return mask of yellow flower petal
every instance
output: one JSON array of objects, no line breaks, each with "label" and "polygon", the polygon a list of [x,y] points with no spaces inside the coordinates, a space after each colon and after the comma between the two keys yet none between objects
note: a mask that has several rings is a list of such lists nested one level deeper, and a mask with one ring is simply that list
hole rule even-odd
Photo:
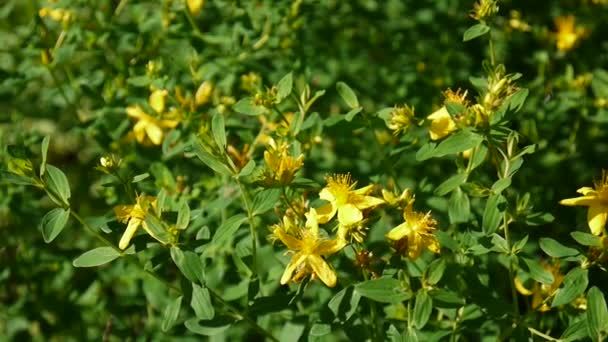
[{"label": "yellow flower petal", "polygon": [[431,120],[431,125],[429,131],[429,133],[431,140],[438,140],[448,135],[453,131],[456,130],[456,125],[450,115],[445,106],[443,106],[438,110],[433,113],[426,118]]},{"label": "yellow flower petal", "polygon": [[292,258],[290,262],[287,266],[281,278],[280,283],[283,285],[287,284],[291,279],[292,275],[296,268],[298,268],[306,259],[306,255],[305,255],[301,253],[296,253]]},{"label": "yellow flower petal", "polygon": [[608,206],[604,206],[598,203],[589,207],[587,219],[588,220],[588,224],[591,230],[592,234],[600,236],[604,229],[608,216]]},{"label": "yellow flower petal", "polygon": [[162,113],[164,111],[165,105],[165,99],[167,95],[168,94],[166,90],[156,90],[154,91],[153,91],[149,98],[149,103],[152,108],[158,113]]},{"label": "yellow flower petal", "polygon": [[308,262],[315,274],[323,283],[329,287],[333,287],[336,285],[337,277],[335,273],[322,257],[315,255],[309,255],[308,258]]},{"label": "yellow flower petal", "polygon": [[336,206],[332,203],[331,202],[324,205],[317,209],[316,210],[318,223],[322,224],[326,223],[334,217],[337,211],[337,210]]},{"label": "yellow flower petal", "polygon": [[578,188],[577,192],[585,196],[590,195],[595,195],[596,193],[596,192],[593,188],[589,187],[583,187],[579,189]]},{"label": "yellow flower petal", "polygon": [[152,123],[148,123],[145,127],[145,130],[148,136],[154,145],[159,145],[162,143],[163,137],[163,132],[161,128],[156,125]]},{"label": "yellow flower petal", "polygon": [[159,123],[160,126],[164,128],[168,128],[171,129],[176,127],[179,123],[177,120],[173,120],[165,119],[166,120],[161,120]]},{"label": "yellow flower petal", "polygon": [[293,250],[300,250],[302,247],[302,241],[297,239],[291,235],[286,233],[282,228],[278,228],[274,230],[274,234],[288,249]]},{"label": "yellow flower petal", "polygon": [[408,235],[412,232],[412,230],[408,222],[405,222],[401,224],[394,228],[386,234],[386,237],[390,239],[395,241],[399,240]]},{"label": "yellow flower petal", "polygon": [[121,238],[121,239],[119,243],[119,248],[123,250],[127,248],[131,240],[138,228],[142,222],[140,219],[132,218],[129,222],[127,227]]},{"label": "yellow flower petal", "polygon": [[354,194],[361,195],[365,195],[369,194],[372,190],[373,188],[373,184],[370,184],[366,186],[352,191]]},{"label": "yellow flower petal", "polygon": [[371,196],[357,196],[350,202],[353,204],[359,209],[361,209],[361,210],[377,206],[384,204],[384,200]]},{"label": "yellow flower petal", "polygon": [[361,211],[355,205],[351,204],[346,204],[339,207],[337,211],[338,211],[338,219],[340,224],[348,226],[357,223],[363,219],[363,215]]},{"label": "yellow flower petal", "polygon": [[521,281],[518,277],[515,277],[514,282],[515,287],[519,293],[525,296],[529,296],[533,294],[533,292],[525,287]]},{"label": "yellow flower petal", "polygon": [[322,242],[318,244],[314,251],[314,254],[322,255],[322,256],[334,254],[335,253],[342,249],[345,245],[345,241],[341,240],[328,240]]},{"label": "yellow flower petal", "polygon": [[139,143],[143,143],[145,141],[146,131],[147,122],[145,121],[138,121],[133,128],[133,132],[135,136],[135,138]]},{"label": "yellow flower petal", "polygon": [[126,223],[129,219],[131,215],[131,211],[132,211],[134,206],[132,205],[120,205],[115,207],[114,208],[114,212],[117,217],[118,221],[121,222]]},{"label": "yellow flower petal", "polygon": [[135,105],[137,106],[131,106],[127,107],[126,111],[128,116],[135,118],[140,119],[148,117],[139,106]]},{"label": "yellow flower petal", "polygon": [[591,206],[600,204],[600,202],[597,196],[583,196],[575,198],[564,199],[559,202],[561,205],[572,206]]}]

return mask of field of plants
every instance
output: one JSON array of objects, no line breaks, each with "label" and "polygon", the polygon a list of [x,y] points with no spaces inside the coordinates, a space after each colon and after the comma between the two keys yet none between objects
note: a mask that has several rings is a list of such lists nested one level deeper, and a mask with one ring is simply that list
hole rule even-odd
[{"label": "field of plants", "polygon": [[608,0],[523,1],[519,0],[292,0],[2,0],[0,10],[0,341],[602,341],[608,339],[608,273]]}]

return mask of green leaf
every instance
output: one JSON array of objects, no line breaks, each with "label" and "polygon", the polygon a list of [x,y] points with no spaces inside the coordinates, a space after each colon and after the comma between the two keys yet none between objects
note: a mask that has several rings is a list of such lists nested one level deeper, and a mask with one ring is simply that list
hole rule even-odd
[{"label": "green leaf", "polygon": [[346,83],[342,82],[338,82],[336,86],[338,92],[347,105],[352,109],[354,109],[360,107],[357,97],[355,93]]},{"label": "green leaf", "polygon": [[433,261],[429,266],[426,272],[425,280],[428,284],[433,285],[437,284],[441,279],[443,275],[446,268],[446,262],[444,258],[440,258]]},{"label": "green leaf", "polygon": [[312,336],[318,337],[320,336],[324,336],[330,333],[331,331],[331,326],[328,324],[316,323],[311,326],[309,335]]},{"label": "green leaf", "polygon": [[403,340],[403,338],[398,329],[392,324],[389,327],[389,328],[386,333],[389,341],[394,342],[402,342]]},{"label": "green leaf", "polygon": [[484,144],[480,144],[475,147],[471,156],[469,160],[469,165],[468,163],[467,167],[469,173],[482,164],[486,157],[488,152],[488,149]]},{"label": "green leaf", "polygon": [[59,169],[53,165],[47,164],[46,171],[44,176],[45,182],[50,192],[51,198],[58,202],[57,204],[61,206],[69,205],[69,199],[71,195],[69,184],[66,175]]},{"label": "green leaf", "polygon": [[342,121],[345,119],[345,115],[341,114],[337,114],[339,115],[333,115],[323,121],[323,125],[329,127],[333,126],[341,121]]},{"label": "green leaf", "polygon": [[218,246],[226,246],[228,242],[230,242],[236,232],[239,228],[248,218],[243,214],[238,214],[226,220],[218,229],[214,235],[211,242]]},{"label": "green leaf", "polygon": [[151,175],[148,173],[144,173],[139,175],[134,176],[131,182],[134,183],[140,182],[141,181],[146,179]]},{"label": "green leaf", "polygon": [[55,208],[50,211],[42,218],[41,225],[41,229],[44,240],[47,244],[51,242],[61,233],[65,226],[67,222],[69,217],[70,211],[62,208]]},{"label": "green leaf", "polygon": [[593,341],[598,341],[602,340],[602,333],[608,332],[608,310],[604,296],[601,290],[594,286],[587,292],[587,310],[586,314],[587,318],[589,335]]},{"label": "green leaf", "polygon": [[281,194],[281,190],[277,189],[266,189],[257,193],[253,199],[252,210],[253,215],[256,216],[262,214],[275,207],[276,207],[280,199]]},{"label": "green leaf", "polygon": [[400,281],[396,279],[387,277],[381,277],[383,278],[374,279],[362,282],[355,285],[355,291],[359,295],[378,302],[387,303],[398,303],[411,298],[412,295],[405,290],[401,285]]},{"label": "green leaf", "polygon": [[147,232],[155,239],[164,245],[168,244],[172,241],[172,237],[166,228],[164,223],[157,218],[156,216],[151,213],[147,213],[144,219],[144,223],[148,229],[147,228]]},{"label": "green leaf", "polygon": [[579,341],[588,337],[588,327],[587,329],[588,324],[586,319],[576,321],[572,322],[564,332],[560,338],[560,341],[567,342],[575,341]]},{"label": "green leaf", "polygon": [[470,203],[469,198],[459,187],[452,194],[448,203],[448,212],[449,218],[451,223],[459,223],[466,222],[470,215]]},{"label": "green leaf", "polygon": [[460,173],[452,176],[442,183],[435,189],[434,194],[438,196],[444,196],[458,187],[466,181],[469,175],[465,173]]},{"label": "green leaf", "polygon": [[433,308],[432,299],[427,293],[423,291],[419,291],[415,298],[415,303],[413,315],[413,322],[417,329],[421,329],[425,326],[429,319]]},{"label": "green leaf", "polygon": [[40,176],[41,178],[44,174],[46,170],[47,157],[49,144],[50,142],[50,138],[49,136],[45,136],[41,144],[41,157],[42,159],[40,167]]},{"label": "green leaf", "polygon": [[529,269],[530,275],[533,279],[541,283],[549,285],[555,281],[553,274],[542,266],[536,261],[531,259],[525,258],[521,258],[525,263]]},{"label": "green leaf", "polygon": [[445,104],[446,109],[451,117],[458,117],[459,115],[467,110],[466,106],[460,103],[451,101],[446,101]]},{"label": "green leaf", "polygon": [[346,113],[344,117],[345,121],[350,122],[352,121],[355,116],[356,115],[361,112],[363,108],[362,107],[358,107],[351,110],[347,113]]},{"label": "green leaf", "polygon": [[541,249],[548,255],[556,258],[560,258],[578,255],[580,253],[576,249],[564,246],[557,241],[551,238],[540,238],[539,244]]},{"label": "green leaf", "polygon": [[34,180],[34,179],[29,177],[17,175],[9,172],[0,170],[0,181],[18,185],[36,186],[37,184]]},{"label": "green leaf", "polygon": [[279,102],[283,100],[285,98],[291,93],[293,85],[293,79],[292,72],[291,72],[286,75],[278,82],[277,87],[277,99]]},{"label": "green leaf", "polygon": [[222,151],[225,150],[227,144],[225,128],[224,115],[216,111],[212,118],[212,131],[214,140],[217,145]]},{"label": "green leaf", "polygon": [[434,300],[439,302],[435,307],[459,307],[465,304],[465,301],[462,295],[450,290],[439,288],[435,288],[428,293]]},{"label": "green leaf", "polygon": [[522,88],[518,90],[508,98],[509,105],[509,109],[515,111],[515,112],[519,111],[522,107],[530,91],[526,88]]},{"label": "green leaf", "polygon": [[508,188],[511,184],[511,178],[504,178],[497,180],[492,186],[491,191],[496,194],[500,194],[504,189]]},{"label": "green leaf", "polygon": [[179,296],[170,302],[165,309],[161,325],[161,330],[164,332],[168,332],[175,324],[179,315],[183,298],[183,296]]},{"label": "green leaf", "polygon": [[121,256],[121,253],[113,248],[111,247],[105,246],[103,247],[99,247],[88,251],[76,258],[73,262],[73,267],[94,267],[106,264],[116,259]]},{"label": "green leaf", "polygon": [[181,201],[181,204],[178,211],[178,215],[176,224],[176,228],[179,229],[186,229],[188,226],[190,222],[190,217],[191,211],[187,201],[185,199]]},{"label": "green leaf", "polygon": [[576,231],[575,232],[571,232],[570,234],[578,243],[582,245],[587,246],[601,247],[602,243],[601,244],[601,240],[599,237],[588,233]]},{"label": "green leaf", "polygon": [[262,106],[256,105],[254,99],[251,97],[245,97],[237,102],[233,107],[234,110],[239,113],[252,116],[258,116],[267,113],[269,110]]},{"label": "green leaf", "polygon": [[435,148],[433,153],[433,157],[441,157],[447,155],[452,155],[473,148],[477,146],[483,141],[483,137],[478,134],[473,132],[471,129],[465,128],[450,136],[444,140]]},{"label": "green leaf", "polygon": [[204,320],[208,320],[212,319],[215,315],[215,311],[210,297],[209,291],[206,287],[204,288],[192,282],[192,293],[191,306],[194,310],[197,317]]},{"label": "green leaf", "polygon": [[193,142],[192,147],[193,151],[200,160],[206,165],[219,174],[227,176],[232,176],[232,171],[226,165],[204,149],[199,139],[198,138]]},{"label": "green leaf", "polygon": [[498,228],[501,222],[503,217],[502,213],[506,210],[506,199],[502,195],[498,194],[492,194],[488,199],[484,211],[482,220],[482,224],[483,230],[485,234],[489,235],[495,232]]},{"label": "green leaf", "polygon": [[348,321],[356,311],[361,297],[358,293],[355,292],[353,286],[348,286],[340,291],[328,302],[328,306],[335,316],[342,321]]},{"label": "green leaf", "polygon": [[232,324],[233,324],[234,320],[227,317],[219,317],[212,320],[203,320],[202,322],[197,318],[190,319],[185,322],[186,328],[190,331],[197,334],[207,336],[213,336],[218,335],[224,332],[229,329]]},{"label": "green leaf", "polygon": [[465,42],[474,39],[487,33],[490,31],[490,27],[482,23],[471,26],[464,33],[463,38],[463,42]]},{"label": "green leaf", "polygon": [[577,267],[568,272],[564,278],[563,282],[563,286],[557,292],[551,304],[551,307],[555,307],[566,304],[570,303],[578,297],[584,292],[587,287],[588,283],[588,270]]},{"label": "green leaf", "polygon": [[252,173],[255,169],[256,164],[254,159],[250,159],[247,163],[240,171],[238,177],[241,178],[246,177],[252,174]]},{"label": "green leaf", "polygon": [[199,257],[196,253],[189,251],[183,251],[177,247],[172,247],[170,251],[171,257],[174,262],[181,272],[190,282],[195,283],[199,282],[204,284],[203,264]]},{"label": "green leaf", "polygon": [[416,160],[419,161],[423,161],[434,157],[435,150],[438,144],[431,142],[425,144],[417,151],[416,156]]}]

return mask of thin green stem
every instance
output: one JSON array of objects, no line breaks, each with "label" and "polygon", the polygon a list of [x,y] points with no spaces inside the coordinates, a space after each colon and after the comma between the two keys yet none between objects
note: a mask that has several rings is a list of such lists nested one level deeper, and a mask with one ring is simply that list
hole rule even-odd
[{"label": "thin green stem", "polygon": [[252,278],[257,278],[257,240],[256,227],[252,210],[252,203],[248,191],[238,178],[236,178],[243,200],[247,214],[252,242]]},{"label": "thin green stem", "polygon": [[[377,311],[376,303],[372,300],[369,300],[370,310],[370,317],[372,325],[372,341],[377,341],[382,340],[381,335],[379,324],[378,325],[379,317]],[[362,273],[365,281],[369,281],[369,276],[367,271],[362,269]]]},{"label": "thin green stem", "polygon": [[528,330],[534,335],[540,336],[541,337],[548,341],[563,341],[560,339],[554,338],[533,328],[532,327],[528,327]]},{"label": "thin green stem", "polygon": [[493,67],[496,65],[496,61],[494,44],[493,41],[492,32],[491,29],[488,33],[489,39],[490,60],[491,64]]},{"label": "thin green stem", "polygon": [[94,229],[77,213],[73,210],[70,210],[70,214],[91,234],[97,238],[100,241],[106,245],[112,248],[116,251],[122,254],[123,251],[121,250],[111,242],[98,232]]},{"label": "thin green stem", "polygon": [[508,215],[505,210],[503,214],[503,223],[505,238],[507,246],[509,253],[508,258],[509,256],[509,279],[511,290],[512,299],[513,305],[513,312],[516,318],[520,316],[518,304],[518,299],[514,281],[515,281],[513,263],[511,259],[511,255],[512,243],[509,230],[509,226]]}]

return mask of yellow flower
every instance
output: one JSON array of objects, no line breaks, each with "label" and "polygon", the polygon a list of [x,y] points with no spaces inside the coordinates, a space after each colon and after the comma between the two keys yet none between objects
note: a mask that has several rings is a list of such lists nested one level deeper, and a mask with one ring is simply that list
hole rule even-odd
[{"label": "yellow flower", "polygon": [[268,148],[264,153],[264,160],[271,173],[272,174],[267,175],[267,181],[271,186],[274,182],[280,185],[288,185],[293,181],[295,173],[302,167],[304,155],[300,154],[296,159],[288,153],[288,145],[284,143],[277,144],[271,137]]},{"label": "yellow flower", "polygon": [[399,225],[386,234],[387,238],[396,242],[396,247],[399,252],[407,252],[408,257],[412,259],[418,258],[425,248],[434,253],[440,253],[440,246],[433,232],[437,223],[431,216],[430,212],[424,214],[413,211],[411,204],[404,208],[403,215],[405,222]]},{"label": "yellow flower", "polygon": [[576,191],[584,196],[574,198],[564,199],[559,202],[560,204],[568,206],[589,206],[587,219],[590,230],[595,235],[600,235],[604,232],[604,228],[608,217],[608,171],[604,169],[601,180],[594,182],[594,188],[588,187],[582,187]]},{"label": "yellow flower", "polygon": [[584,27],[576,26],[575,23],[576,20],[574,16],[568,15],[570,16],[564,16],[558,17],[554,20],[557,31],[555,34],[556,44],[558,50],[566,52],[574,48],[577,43],[586,35],[587,31]]},{"label": "yellow flower", "polygon": [[[160,145],[162,142],[164,137],[164,133],[163,129],[172,129],[178,125],[179,121],[174,119],[158,119],[151,116],[146,113],[137,105],[133,106],[130,106],[126,108],[127,115],[138,120],[133,129],[133,134],[135,135],[135,139],[140,143],[147,143],[146,137],[155,145]],[[163,113],[165,106],[165,100],[167,93],[165,90],[156,90],[149,96],[149,104],[159,115]]]},{"label": "yellow flower", "polygon": [[288,249],[294,253],[281,278],[280,283],[285,286],[290,280],[297,281],[303,277],[310,274],[312,278],[319,278],[323,283],[329,287],[333,287],[336,285],[337,277],[335,272],[322,257],[327,256],[337,252],[344,247],[344,243],[334,239],[329,239],[322,237],[319,231],[317,215],[313,207],[306,215],[307,218],[305,227],[298,226],[291,217],[285,216],[282,224],[275,225],[273,231],[273,235],[285,245]]},{"label": "yellow flower", "polygon": [[444,106],[438,110],[433,113],[426,118],[431,120],[431,125],[429,130],[430,140],[437,140],[441,139],[445,137],[457,129],[456,125],[454,121],[448,112],[446,107]]},{"label": "yellow flower", "polygon": [[353,182],[350,174],[339,174],[332,176],[326,177],[327,186],[320,191],[319,198],[330,202],[317,209],[319,223],[325,223],[332,219],[337,214],[340,225],[349,226],[363,220],[363,214],[362,210],[368,209],[384,203],[384,200],[371,196],[367,195],[372,191],[373,185],[369,185],[365,187],[355,190],[356,182]]},{"label": "yellow flower", "polygon": [[123,250],[127,248],[132,238],[141,225],[151,237],[157,238],[149,229],[145,221],[144,221],[146,213],[151,209],[156,208],[156,198],[152,196],[139,195],[136,200],[136,204],[132,205],[120,205],[115,207],[114,210],[116,216],[119,222],[128,223],[127,227],[119,243],[119,248]]},{"label": "yellow flower", "polygon": [[387,125],[390,130],[392,130],[394,135],[396,136],[407,131],[412,124],[415,124],[415,119],[414,108],[407,105],[397,106],[396,105],[390,115],[390,119]]},{"label": "yellow flower", "polygon": [[200,12],[204,4],[204,0],[186,0],[186,4],[190,13],[194,16],[198,15]]},{"label": "yellow flower", "polygon": [[541,312],[549,311],[551,308],[547,303],[548,299],[553,296],[562,283],[564,276],[560,271],[560,263],[558,259],[552,264],[543,263],[544,269],[552,273],[554,280],[552,284],[543,284],[535,281],[531,289],[527,289],[517,276],[514,280],[514,285],[519,293],[525,296],[532,296],[532,308]]}]

